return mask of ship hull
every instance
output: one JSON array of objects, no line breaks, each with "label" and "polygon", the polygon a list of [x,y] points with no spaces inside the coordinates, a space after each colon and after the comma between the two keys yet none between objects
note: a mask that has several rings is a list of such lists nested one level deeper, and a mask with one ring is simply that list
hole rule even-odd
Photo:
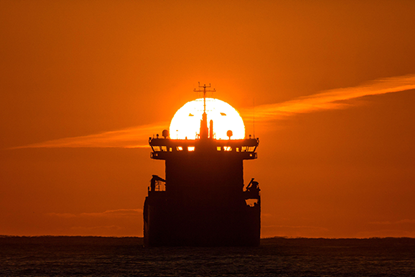
[{"label": "ship hull", "polygon": [[223,206],[217,205],[182,205],[177,203],[168,197],[153,197],[150,195],[145,199],[144,210],[144,230],[145,246],[255,246],[259,246],[260,230],[260,202],[256,205],[251,207],[246,204],[244,198],[232,205]]}]

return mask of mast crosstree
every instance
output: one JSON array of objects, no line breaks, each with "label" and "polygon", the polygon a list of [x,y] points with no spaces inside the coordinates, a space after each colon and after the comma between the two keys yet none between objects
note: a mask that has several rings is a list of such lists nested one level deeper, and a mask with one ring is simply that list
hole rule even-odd
[{"label": "mast crosstree", "polygon": [[[198,89],[194,89],[195,92],[203,92],[204,109],[203,112],[200,128],[200,139],[204,139],[208,138],[208,134],[209,132],[207,119],[206,106],[206,93],[209,92],[216,92],[215,88],[211,89],[211,85],[209,82],[209,85],[204,84],[202,87],[198,81]],[[211,139],[213,136],[213,120],[210,125],[211,125]]]},{"label": "mast crosstree", "polygon": [[[203,92],[204,106],[204,113],[206,113],[206,93],[209,92],[216,92],[215,88],[211,89],[211,83],[209,83],[208,87],[205,83],[203,86],[199,84],[201,83],[199,81],[198,84],[199,89],[194,89],[194,92]],[[203,87],[203,91],[202,89]]]}]

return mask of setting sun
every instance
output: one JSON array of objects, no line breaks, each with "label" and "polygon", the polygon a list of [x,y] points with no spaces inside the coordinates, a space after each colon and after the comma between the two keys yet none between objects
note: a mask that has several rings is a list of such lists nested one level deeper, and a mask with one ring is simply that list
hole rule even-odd
[{"label": "setting sun", "polygon": [[[229,139],[226,131],[231,130],[233,134],[231,139],[243,139],[245,136],[245,128],[243,120],[236,109],[227,103],[218,99],[206,98],[206,112],[208,121],[213,120],[213,128],[214,138],[219,139]],[[170,137],[173,139],[195,139],[200,131],[200,122],[202,118],[203,110],[203,98],[200,98],[187,103],[178,110],[171,121],[170,128]]]}]

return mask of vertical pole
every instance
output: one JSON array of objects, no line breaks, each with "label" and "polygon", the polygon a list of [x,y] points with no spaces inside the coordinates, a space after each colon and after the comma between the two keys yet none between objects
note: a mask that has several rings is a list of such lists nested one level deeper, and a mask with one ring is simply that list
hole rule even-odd
[{"label": "vertical pole", "polygon": [[202,117],[200,135],[201,139],[205,139],[208,138],[208,126],[206,108],[206,88],[208,87],[204,83],[203,90],[204,109]]},{"label": "vertical pole", "polygon": [[253,138],[255,138],[255,98],[253,98]]},{"label": "vertical pole", "polygon": [[202,92],[201,88],[203,87],[203,104],[204,108],[201,122],[200,129],[200,138],[203,139],[208,138],[209,136],[208,126],[206,108],[206,94],[208,91],[210,92],[214,92],[215,90],[216,89],[211,90],[208,90],[206,89],[211,87],[210,83],[208,87],[205,83],[203,86],[200,86],[200,82],[198,82],[199,86],[199,89],[194,89],[195,92]]},{"label": "vertical pole", "polygon": [[206,113],[206,84],[204,84],[204,113]]}]

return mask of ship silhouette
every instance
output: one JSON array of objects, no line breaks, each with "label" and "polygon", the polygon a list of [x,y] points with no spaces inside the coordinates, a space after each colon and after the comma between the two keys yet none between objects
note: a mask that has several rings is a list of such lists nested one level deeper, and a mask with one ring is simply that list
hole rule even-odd
[{"label": "ship silhouette", "polygon": [[260,242],[260,221],[261,205],[259,184],[252,178],[245,188],[243,176],[243,161],[257,158],[256,150],[259,143],[259,138],[231,139],[232,131],[227,132],[229,139],[223,140],[214,138],[214,128],[212,119],[208,124],[206,109],[206,94],[208,86],[198,86],[203,89],[204,99],[204,109],[200,125],[200,132],[196,139],[170,139],[168,130],[164,130],[161,137],[149,137],[149,143],[152,150],[151,155],[152,159],[165,161],[165,179],[153,174],[144,205],[143,215],[144,221],[144,246],[258,246]]}]

